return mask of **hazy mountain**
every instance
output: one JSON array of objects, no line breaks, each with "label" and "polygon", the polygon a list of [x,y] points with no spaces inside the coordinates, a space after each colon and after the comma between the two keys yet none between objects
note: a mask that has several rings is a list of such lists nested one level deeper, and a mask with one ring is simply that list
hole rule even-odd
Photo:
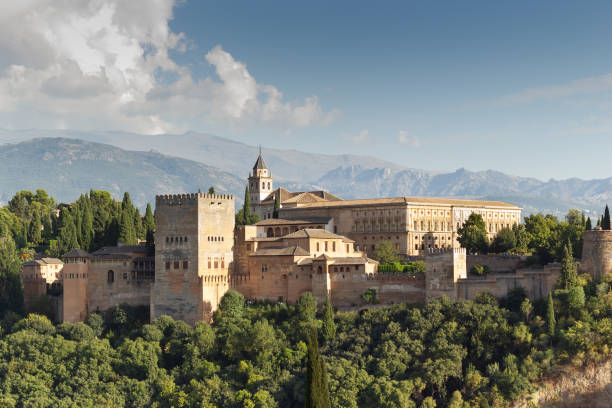
[{"label": "hazy mountain", "polygon": [[[247,177],[258,155],[258,147],[248,145],[229,139],[207,134],[193,132],[177,135],[144,135],[121,132],[93,132],[61,130],[24,130],[16,131],[0,130],[0,142],[15,142],[42,137],[66,137],[113,145],[127,150],[146,151],[152,150],[165,154],[197,161],[223,170],[238,176],[242,179]],[[320,178],[327,172],[339,166],[345,167],[359,165],[363,168],[390,168],[396,170],[404,168],[388,161],[370,157],[350,155],[328,155],[302,152],[294,150],[280,150],[264,146],[264,157],[276,180],[304,183],[309,183]]]},{"label": "hazy mountain", "polygon": [[[241,204],[246,178],[258,154],[257,147],[210,135],[194,133],[175,135],[149,136],[115,132],[42,131],[0,131],[0,141],[16,142],[30,139],[35,136],[61,136],[108,143],[122,148],[97,143],[61,138],[34,139],[22,143],[0,146],[0,200],[6,202],[16,190],[44,187],[61,200],[68,201],[91,188],[107,189],[117,196],[128,190],[139,205],[152,200],[155,194],[203,190],[212,184],[220,191],[236,194],[237,202]],[[278,185],[293,190],[325,189],[345,199],[399,196],[407,195],[420,196],[476,198],[502,200],[519,205],[525,209],[524,213],[541,212],[563,215],[572,207],[580,208],[592,216],[598,216],[607,202],[612,204],[612,178],[593,180],[574,179],[541,181],[534,178],[516,177],[492,170],[473,172],[462,168],[450,173],[411,169],[375,158],[347,155],[327,155],[270,149],[265,149],[265,159]],[[146,150],[150,152],[127,151],[122,149]]]},{"label": "hazy mountain", "polygon": [[15,144],[5,144],[0,146],[0,201],[6,203],[18,190],[44,188],[59,201],[70,202],[76,199],[79,195],[92,189],[100,189],[110,191],[115,198],[121,198],[123,192],[128,191],[135,204],[142,207],[148,202],[154,203],[155,194],[194,192],[200,189],[205,193],[210,186],[214,186],[217,192],[236,194],[238,200],[241,204],[245,185],[244,180],[216,168],[193,161],[164,155],[158,153],[127,151],[113,146],[79,140],[62,138],[38,138]]},{"label": "hazy mountain", "polygon": [[596,180],[587,180],[571,179],[562,181],[552,180],[545,182],[532,178],[517,177],[494,171],[473,172],[462,168],[450,173],[436,173],[419,170],[395,170],[387,168],[365,169],[358,166],[339,167],[327,173],[313,184],[317,187],[329,190],[344,198],[395,196],[422,196],[474,198],[500,200],[519,205],[525,209],[525,213],[542,212],[564,215],[569,208],[576,207],[581,209],[591,216],[597,216],[602,213],[606,203],[612,203],[612,178]]}]

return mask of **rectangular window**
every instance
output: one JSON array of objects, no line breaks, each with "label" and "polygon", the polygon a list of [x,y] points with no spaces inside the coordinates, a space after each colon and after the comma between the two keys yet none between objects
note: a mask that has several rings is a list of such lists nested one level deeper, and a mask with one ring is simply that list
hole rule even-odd
[{"label": "rectangular window", "polygon": [[318,253],[320,250],[320,244],[318,241],[316,244],[316,249]]},{"label": "rectangular window", "polygon": [[165,269],[168,270],[170,269],[170,262],[166,262],[165,265]]},{"label": "rectangular window", "polygon": [[183,261],[183,269],[188,269],[188,261]]},{"label": "rectangular window", "polygon": [[335,240],[332,244],[332,251],[334,251],[335,253],[336,249],[336,243]]},{"label": "rectangular window", "polygon": [[327,253],[328,249],[328,243],[329,242],[325,241],[325,250]]},{"label": "rectangular window", "polygon": [[126,280],[127,280],[127,272],[123,272],[123,279]]}]

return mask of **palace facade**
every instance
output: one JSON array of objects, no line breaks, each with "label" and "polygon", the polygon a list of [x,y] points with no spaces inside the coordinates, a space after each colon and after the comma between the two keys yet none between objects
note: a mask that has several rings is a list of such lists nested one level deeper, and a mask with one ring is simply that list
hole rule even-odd
[{"label": "palace facade", "polygon": [[[367,254],[373,253],[376,245],[384,241],[390,241],[398,252],[411,256],[423,254],[431,249],[460,248],[457,239],[457,231],[472,213],[480,214],[485,222],[490,241],[503,228],[509,228],[521,222],[521,208],[504,202],[439,198],[407,197],[343,200],[325,191],[317,191],[292,193],[282,188],[274,189],[272,176],[260,153],[249,179],[251,210],[259,215],[262,220],[257,226],[266,226],[266,236],[279,236],[288,231],[307,226],[311,228],[322,228],[328,231],[351,238],[355,243],[357,248]],[[277,211],[277,219],[273,218],[275,201],[279,201],[280,207]]]}]

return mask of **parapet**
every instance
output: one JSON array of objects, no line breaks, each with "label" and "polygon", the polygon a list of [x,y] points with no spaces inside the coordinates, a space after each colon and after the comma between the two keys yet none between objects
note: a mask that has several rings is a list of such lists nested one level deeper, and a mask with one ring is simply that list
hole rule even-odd
[{"label": "parapet", "polygon": [[466,249],[464,248],[429,248],[425,254],[425,256],[432,256],[448,254],[461,254],[465,255],[466,253]]},{"label": "parapet", "polygon": [[156,198],[156,207],[160,205],[167,205],[172,206],[177,205],[181,205],[184,203],[195,202],[199,199],[210,199],[217,200],[234,201],[234,196],[230,194],[185,193],[183,194],[157,195]]}]

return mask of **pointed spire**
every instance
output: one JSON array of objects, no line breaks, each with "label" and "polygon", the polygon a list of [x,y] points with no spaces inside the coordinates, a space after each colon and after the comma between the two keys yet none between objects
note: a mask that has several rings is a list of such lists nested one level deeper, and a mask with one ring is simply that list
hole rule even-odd
[{"label": "pointed spire", "polygon": [[257,160],[252,170],[265,169],[267,170],[268,168],[263,158],[261,150],[261,146],[259,146],[259,155]]}]

